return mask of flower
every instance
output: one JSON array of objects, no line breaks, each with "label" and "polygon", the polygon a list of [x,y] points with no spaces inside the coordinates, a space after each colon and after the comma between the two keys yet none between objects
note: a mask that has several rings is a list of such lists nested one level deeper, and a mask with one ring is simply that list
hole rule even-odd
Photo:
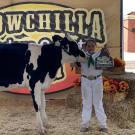
[{"label": "flower", "polygon": [[127,82],[123,81],[122,80],[119,84],[119,88],[120,86],[119,91],[122,92],[126,92],[129,88],[129,86]]},{"label": "flower", "polygon": [[110,94],[108,93],[113,94],[114,94],[123,92],[125,95],[126,97],[128,92],[129,87],[128,83],[126,81],[122,81],[108,78],[107,77],[103,77],[103,82],[104,92]]},{"label": "flower", "polygon": [[117,92],[117,86],[115,84],[111,84],[110,87],[110,93],[113,94]]},{"label": "flower", "polygon": [[109,93],[110,89],[110,84],[108,80],[106,82],[105,80],[103,84],[104,90],[104,92]]}]

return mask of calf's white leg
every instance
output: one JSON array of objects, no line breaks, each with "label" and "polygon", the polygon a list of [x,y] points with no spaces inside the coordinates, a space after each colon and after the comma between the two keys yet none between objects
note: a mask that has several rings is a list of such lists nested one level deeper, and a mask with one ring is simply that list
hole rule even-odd
[{"label": "calf's white leg", "polygon": [[47,127],[48,123],[47,115],[45,110],[46,108],[46,103],[44,90],[41,90],[41,118],[43,122],[43,126],[46,127]]},{"label": "calf's white leg", "polygon": [[35,85],[34,91],[35,101],[37,105],[36,112],[36,116],[38,131],[39,129],[40,134],[44,134],[46,131],[45,127],[43,126],[43,122],[41,116],[42,105],[41,104],[41,83],[39,82],[38,81]]}]

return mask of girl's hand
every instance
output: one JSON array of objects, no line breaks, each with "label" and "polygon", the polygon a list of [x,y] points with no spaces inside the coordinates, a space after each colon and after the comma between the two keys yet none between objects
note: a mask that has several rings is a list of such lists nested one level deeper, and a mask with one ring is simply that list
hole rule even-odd
[{"label": "girl's hand", "polygon": [[106,55],[110,56],[110,53],[107,47],[107,44],[105,44],[103,48],[101,50],[102,53]]}]

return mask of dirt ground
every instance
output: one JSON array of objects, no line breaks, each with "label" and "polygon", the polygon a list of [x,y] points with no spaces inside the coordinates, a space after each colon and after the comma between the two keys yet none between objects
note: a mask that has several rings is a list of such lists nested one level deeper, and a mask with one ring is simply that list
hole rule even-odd
[{"label": "dirt ground", "polygon": [[[35,114],[34,109],[32,105],[32,101],[30,96],[28,95],[19,95],[1,92],[0,95],[0,135],[38,135],[35,124]],[[47,107],[46,109],[49,121],[49,125],[47,135],[103,135],[105,134],[99,132],[96,118],[94,115],[91,121],[91,129],[89,132],[85,133],[80,133],[81,110],[79,108],[75,109],[67,107],[66,105],[64,96],[62,96],[64,98],[60,98],[61,96],[57,96],[57,93],[54,97],[54,95],[47,95]],[[119,128],[116,124],[109,119],[108,118],[108,123],[109,131],[108,135],[135,135],[135,123],[132,123],[132,125],[130,129],[128,126],[128,129],[123,129]]]}]

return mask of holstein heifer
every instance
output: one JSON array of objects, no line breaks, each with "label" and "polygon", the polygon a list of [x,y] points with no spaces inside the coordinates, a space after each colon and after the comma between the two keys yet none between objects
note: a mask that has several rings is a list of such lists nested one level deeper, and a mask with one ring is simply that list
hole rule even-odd
[{"label": "holstein heifer", "polygon": [[70,39],[66,37],[63,38],[57,35],[56,34],[53,38],[54,43],[47,45],[40,46],[29,44],[14,43],[10,44],[1,44],[0,47],[0,89],[5,90],[7,90],[18,87],[22,87],[26,86],[31,92],[33,103],[36,113],[37,123],[38,129],[40,133],[44,133],[46,131],[47,121],[47,116],[45,110],[45,106],[46,106],[45,102],[44,89],[48,88],[55,78],[56,74],[58,70],[62,65],[64,63],[72,63],[76,61],[76,59],[85,57],[84,53],[80,50],[79,49],[75,41],[68,40]]}]

